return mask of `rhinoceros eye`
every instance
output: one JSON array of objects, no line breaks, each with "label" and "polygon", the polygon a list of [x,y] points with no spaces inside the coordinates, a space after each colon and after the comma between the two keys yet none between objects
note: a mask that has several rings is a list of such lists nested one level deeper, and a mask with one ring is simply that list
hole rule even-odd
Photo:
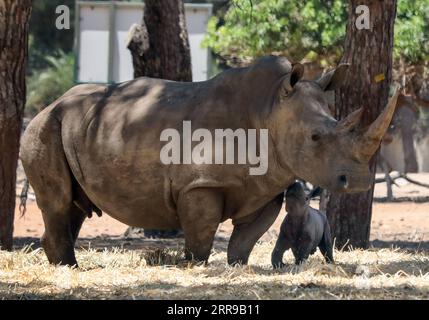
[{"label": "rhinoceros eye", "polygon": [[314,133],[314,135],[313,133],[311,137],[312,141],[318,142],[316,141],[319,141],[321,139],[321,135],[318,133]]}]

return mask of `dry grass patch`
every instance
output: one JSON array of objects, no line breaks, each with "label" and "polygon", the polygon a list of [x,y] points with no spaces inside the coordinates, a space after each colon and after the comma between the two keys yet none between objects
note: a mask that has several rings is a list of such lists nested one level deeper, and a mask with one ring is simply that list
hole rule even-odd
[{"label": "dry grass patch", "polygon": [[269,263],[273,242],[266,242],[256,246],[251,256],[249,266],[230,267],[226,265],[226,252],[213,252],[208,265],[193,265],[183,261],[182,256],[183,252],[179,249],[156,250],[152,252],[121,250],[117,249],[98,252],[91,250],[77,250],[77,258],[80,264],[80,269],[74,269],[49,265],[42,249],[33,250],[27,249],[12,253],[0,251],[0,298],[7,299],[200,299],[390,299],[394,298],[407,299],[429,299],[429,255],[424,253],[415,253],[389,249],[373,250],[356,250],[348,252],[335,252],[336,265],[326,265],[319,253],[311,257],[307,263],[298,267],[292,265],[293,259],[290,251],[285,258],[290,265],[278,271],[272,269]]}]

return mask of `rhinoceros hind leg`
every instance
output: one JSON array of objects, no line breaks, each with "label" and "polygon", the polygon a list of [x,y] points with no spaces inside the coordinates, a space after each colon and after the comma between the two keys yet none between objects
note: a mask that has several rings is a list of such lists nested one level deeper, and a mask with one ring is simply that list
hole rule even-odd
[{"label": "rhinoceros hind leg", "polygon": [[214,237],[222,217],[223,211],[223,195],[219,190],[206,188],[200,188],[191,190],[180,196],[178,203],[178,212],[180,223],[184,233],[185,239],[185,255],[187,260],[202,261],[207,262],[213,245]]},{"label": "rhinoceros hind leg", "polygon": [[251,252],[255,244],[272,225],[277,217],[283,204],[283,193],[282,193],[252,215],[253,220],[247,221],[238,221],[234,222],[234,229],[229,241],[228,250],[228,263],[232,265],[239,264],[247,264]]},{"label": "rhinoceros hind leg", "polygon": [[56,214],[52,212],[43,211],[43,216],[45,223],[45,232],[42,237],[41,242],[50,263],[53,264],[58,265],[78,266],[75,256],[74,247],[76,240],[82,224],[87,215],[72,203],[66,211],[66,214]]},{"label": "rhinoceros hind leg", "polygon": [[49,261],[54,264],[71,265],[77,265],[74,252],[74,245],[76,236],[81,225],[83,212],[73,203],[73,179],[63,149],[61,130],[61,125],[57,119],[44,111],[37,116],[28,126],[22,140],[20,156],[28,179],[35,192],[37,203],[42,212],[45,228],[45,232],[42,238],[41,242]]}]

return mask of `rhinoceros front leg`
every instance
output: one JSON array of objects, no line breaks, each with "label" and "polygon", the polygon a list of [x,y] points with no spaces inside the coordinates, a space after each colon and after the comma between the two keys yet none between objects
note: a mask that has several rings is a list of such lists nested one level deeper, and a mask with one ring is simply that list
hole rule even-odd
[{"label": "rhinoceros front leg", "polygon": [[289,250],[291,248],[291,244],[288,237],[286,233],[285,220],[280,228],[280,232],[271,256],[271,260],[273,268],[281,268],[285,266],[283,262],[283,258],[285,251]]},{"label": "rhinoceros front leg", "polygon": [[202,188],[193,189],[180,196],[178,204],[178,214],[185,238],[185,255],[187,260],[204,261],[208,260],[213,245],[214,237],[222,217],[224,200],[222,192],[218,189]]},{"label": "rhinoceros front leg", "polygon": [[282,193],[252,215],[255,219],[248,221],[238,221],[234,222],[234,229],[229,242],[228,249],[228,263],[232,265],[237,264],[247,264],[251,252],[255,244],[266,231],[271,227],[278,215],[282,206],[284,194]]}]

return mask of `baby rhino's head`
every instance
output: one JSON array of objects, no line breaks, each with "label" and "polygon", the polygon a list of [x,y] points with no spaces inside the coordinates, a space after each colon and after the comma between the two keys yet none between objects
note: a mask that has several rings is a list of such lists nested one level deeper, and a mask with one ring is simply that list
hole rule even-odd
[{"label": "baby rhino's head", "polygon": [[286,209],[288,213],[298,211],[302,211],[305,207],[307,203],[307,195],[306,195],[304,190],[302,184],[298,182],[295,182],[295,183],[289,186],[286,193]]},{"label": "baby rhino's head", "polygon": [[313,189],[307,196],[302,185],[300,182],[296,182],[288,187],[286,194],[286,211],[289,213],[300,213],[305,211],[309,204],[309,200],[320,195],[322,189],[318,188]]}]

